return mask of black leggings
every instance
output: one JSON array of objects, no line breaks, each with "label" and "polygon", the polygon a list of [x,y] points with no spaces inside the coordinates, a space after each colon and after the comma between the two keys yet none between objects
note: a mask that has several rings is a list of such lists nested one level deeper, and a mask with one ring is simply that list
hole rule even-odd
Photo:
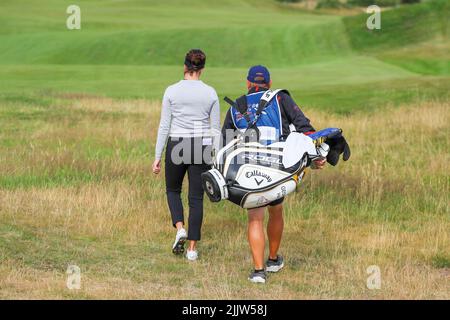
[{"label": "black leggings", "polygon": [[[165,170],[166,190],[168,205],[170,210],[173,226],[178,222],[184,222],[184,217],[183,206],[181,198],[182,183],[186,173],[188,173],[189,189],[188,193],[189,211],[189,216],[188,221],[189,225],[188,232],[188,239],[197,241],[201,239],[201,229],[203,217],[203,197],[204,193],[201,181],[201,174],[209,169],[209,158],[201,156],[199,160],[199,155],[205,151],[201,138],[169,138],[166,149],[165,164]],[[178,148],[182,141],[184,149]],[[178,146],[174,153],[172,152],[177,145]],[[180,160],[178,156],[183,157]]]}]

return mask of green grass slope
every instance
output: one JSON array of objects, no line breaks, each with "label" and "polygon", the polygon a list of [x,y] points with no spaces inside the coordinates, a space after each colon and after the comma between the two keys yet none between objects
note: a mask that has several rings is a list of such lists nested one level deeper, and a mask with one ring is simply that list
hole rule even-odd
[{"label": "green grass slope", "polygon": [[369,30],[362,27],[365,23],[367,16],[363,15],[345,17],[343,21],[351,48],[355,51],[376,56],[383,61],[394,64],[416,73],[427,75],[450,75],[450,26],[449,22],[450,10],[450,2],[445,0],[434,0],[415,5],[402,7],[401,9],[384,11],[381,15],[381,30]]},{"label": "green grass slope", "polygon": [[447,99],[449,55],[448,26],[445,18],[447,10],[446,2],[439,0],[382,12],[382,31],[368,31],[365,25],[366,13],[353,17],[346,17],[302,11],[268,0],[191,1],[189,7],[182,1],[117,1],[108,3],[103,1],[79,1],[82,18],[82,30],[69,32],[65,26],[67,1],[46,0],[32,4],[27,1],[2,1],[0,5],[0,94],[5,100],[9,97],[66,93],[84,93],[125,98],[142,97],[159,100],[166,86],[180,79],[183,55],[189,48],[199,47],[207,51],[208,59],[204,80],[215,86],[220,95],[238,95],[243,93],[246,68],[255,64],[265,64],[271,68],[275,86],[288,87],[304,105],[342,112],[371,109],[383,105],[430,98]]},{"label": "green grass slope", "polygon": [[368,30],[365,26],[368,15],[360,15],[342,18],[343,20],[349,40],[353,49],[364,52],[378,50],[383,50],[407,46],[429,40],[435,37],[440,36],[446,37],[450,36],[450,26],[448,19],[450,12],[450,3],[446,0],[434,0],[420,4],[401,7],[401,9],[386,10],[381,13],[381,30]]},{"label": "green grass slope", "polygon": [[317,26],[294,25],[275,27],[263,27],[255,29],[233,26],[225,29],[213,26],[207,29],[189,29],[156,31],[152,30],[140,30],[113,32],[91,32],[82,30],[78,32],[50,32],[35,34],[17,34],[1,37],[1,64],[97,64],[116,65],[178,65],[182,63],[186,48],[199,47],[208,53],[208,66],[246,67],[256,61],[274,66],[290,66],[323,60],[337,56],[345,56],[350,54],[350,49],[345,37],[341,37],[344,31],[340,22],[336,21]]}]

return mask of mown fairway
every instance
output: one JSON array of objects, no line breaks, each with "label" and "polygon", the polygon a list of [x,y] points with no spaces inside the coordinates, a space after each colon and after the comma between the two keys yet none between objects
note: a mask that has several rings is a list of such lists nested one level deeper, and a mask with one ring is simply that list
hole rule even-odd
[{"label": "mown fairway", "polygon": [[[331,298],[450,298],[450,175],[449,137],[450,133],[450,73],[449,8],[446,1],[434,1],[382,12],[382,31],[368,32],[365,26],[366,14],[351,16],[302,11],[267,0],[192,1],[188,7],[184,1],[78,1],[82,11],[82,30],[67,31],[65,10],[72,1],[44,0],[32,4],[23,0],[5,0],[0,3],[0,298],[181,298],[272,299]],[[266,286],[253,286],[245,280],[252,265],[246,238],[246,212],[228,203],[212,204],[205,198],[205,221],[199,261],[191,263],[170,253],[174,230],[170,225],[162,177],[150,174],[160,110],[159,101],[166,86],[181,79],[183,54],[192,47],[201,47],[208,55],[204,81],[214,86],[221,97],[244,94],[246,70],[250,65],[264,63],[271,69],[275,87],[288,88],[316,128],[342,126],[353,151],[351,161],[310,174],[295,194],[287,199],[285,209],[285,234],[281,252],[286,257],[287,267],[282,273],[271,276]],[[73,263],[82,270],[82,290],[67,290],[65,269]],[[378,264],[382,274],[381,290],[366,289],[366,267]]]}]

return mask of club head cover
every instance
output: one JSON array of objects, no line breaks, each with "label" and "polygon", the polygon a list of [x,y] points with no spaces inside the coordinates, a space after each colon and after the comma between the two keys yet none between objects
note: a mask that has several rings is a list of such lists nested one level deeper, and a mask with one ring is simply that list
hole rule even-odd
[{"label": "club head cover", "polygon": [[346,161],[350,158],[351,154],[350,148],[347,142],[343,136],[341,135],[334,137],[326,140],[326,143],[330,146],[330,150],[327,156],[327,162],[331,164],[332,166],[336,166],[339,161],[340,155],[343,154],[343,160]]}]

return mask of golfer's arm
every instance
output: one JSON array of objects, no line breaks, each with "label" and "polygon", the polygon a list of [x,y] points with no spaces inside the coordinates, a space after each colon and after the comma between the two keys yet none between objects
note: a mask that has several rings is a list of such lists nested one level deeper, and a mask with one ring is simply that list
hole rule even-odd
[{"label": "golfer's arm", "polygon": [[211,109],[210,116],[210,120],[212,132],[213,137],[219,136],[221,131],[220,118],[220,106],[218,97],[216,96]]},{"label": "golfer's arm", "polygon": [[172,117],[171,110],[170,101],[166,93],[163,98],[161,116],[156,145],[155,150],[155,159],[160,160],[169,134],[171,123]]}]

